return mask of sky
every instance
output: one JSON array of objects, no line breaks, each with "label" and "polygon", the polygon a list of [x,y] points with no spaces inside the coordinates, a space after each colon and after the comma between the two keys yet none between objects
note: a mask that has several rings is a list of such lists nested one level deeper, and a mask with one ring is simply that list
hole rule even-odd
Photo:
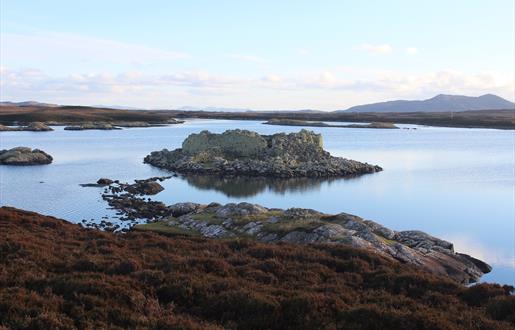
[{"label": "sky", "polygon": [[115,1],[0,0],[0,101],[21,101],[32,100],[62,104],[101,105],[120,105],[145,108],[211,107],[246,108],[265,110],[290,109],[339,110],[355,105],[397,99],[425,99],[440,93],[477,96],[491,92],[514,101],[515,0],[428,0],[266,1],[152,1]]}]

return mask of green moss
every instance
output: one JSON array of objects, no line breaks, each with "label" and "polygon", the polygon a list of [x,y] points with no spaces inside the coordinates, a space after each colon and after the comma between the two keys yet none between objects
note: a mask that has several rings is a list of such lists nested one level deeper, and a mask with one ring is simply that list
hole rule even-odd
[{"label": "green moss", "polygon": [[211,224],[220,224],[225,220],[222,218],[217,217],[214,213],[209,213],[205,212],[207,213],[194,214],[192,217],[194,220],[199,221],[205,222]]},{"label": "green moss", "polygon": [[397,241],[386,238],[381,236],[377,236],[380,240],[384,241],[387,245],[392,245],[399,242],[397,242]]},{"label": "green moss", "polygon": [[270,211],[259,214],[250,215],[246,215],[232,218],[235,224],[240,225],[244,225],[251,222],[262,222],[267,221],[271,218],[274,217],[279,218],[283,215],[283,211],[278,210],[276,211]]},{"label": "green moss", "polygon": [[150,231],[163,234],[172,235],[194,236],[198,236],[200,234],[196,231],[186,229],[175,226],[170,226],[167,222],[163,221],[153,223],[136,225],[131,229],[138,231]]},{"label": "green moss", "polygon": [[285,234],[292,231],[300,231],[309,232],[319,227],[322,223],[317,219],[298,219],[300,220],[282,221],[275,223],[266,223],[263,227],[264,230],[270,232],[280,234]]}]

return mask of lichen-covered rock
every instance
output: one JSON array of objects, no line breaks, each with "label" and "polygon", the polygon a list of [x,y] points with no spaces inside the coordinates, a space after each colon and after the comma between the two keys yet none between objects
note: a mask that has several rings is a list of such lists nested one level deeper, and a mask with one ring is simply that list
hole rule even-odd
[{"label": "lichen-covered rock", "polygon": [[5,165],[38,165],[49,164],[53,161],[53,157],[41,150],[37,149],[32,150],[31,148],[23,147],[17,147],[7,150],[0,150],[0,164]]},{"label": "lichen-covered rock", "polygon": [[267,145],[267,141],[257,133],[244,130],[229,130],[221,134],[213,134],[206,130],[205,130],[197,134],[191,134],[182,144],[182,150],[185,154],[194,155],[204,152],[208,152],[215,151],[221,155],[232,157],[241,157],[258,156],[263,153]]},{"label": "lichen-covered rock", "polygon": [[[189,233],[211,238],[244,237],[251,238],[264,242],[287,242],[301,244],[325,243],[342,244],[373,251],[389,258],[415,265],[429,272],[446,276],[465,284],[477,281],[485,273],[490,272],[491,268],[488,264],[467,255],[455,252],[452,243],[442,240],[419,231],[394,231],[375,222],[345,213],[331,215],[309,209],[291,208],[286,210],[266,208],[256,204],[245,203],[213,204],[205,205],[190,203],[179,203],[168,207],[168,213],[174,216],[160,221],[160,228],[176,227],[182,233]],[[144,224],[135,228],[146,229]]]},{"label": "lichen-covered rock", "polygon": [[171,151],[167,150],[156,151],[145,157],[144,161],[152,165],[174,171],[185,173],[282,177],[335,177],[350,176],[376,172],[383,170],[378,166],[333,156],[323,149],[323,143],[321,135],[303,129],[299,133],[265,135],[243,130],[231,130],[220,134],[215,134],[204,131],[198,134],[192,134],[183,143],[182,148]]}]

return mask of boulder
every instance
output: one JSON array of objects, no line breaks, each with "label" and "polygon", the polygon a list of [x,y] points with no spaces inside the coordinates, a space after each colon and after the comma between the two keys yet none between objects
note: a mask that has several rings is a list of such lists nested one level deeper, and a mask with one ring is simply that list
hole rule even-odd
[{"label": "boulder", "polygon": [[112,184],[113,182],[113,180],[106,178],[99,178],[101,179],[97,180],[97,184],[103,186],[107,186]]}]

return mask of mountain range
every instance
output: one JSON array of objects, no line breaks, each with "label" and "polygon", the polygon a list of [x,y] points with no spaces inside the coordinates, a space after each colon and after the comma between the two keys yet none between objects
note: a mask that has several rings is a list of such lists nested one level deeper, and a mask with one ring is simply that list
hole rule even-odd
[{"label": "mountain range", "polygon": [[[346,112],[359,113],[369,112],[374,113],[399,112],[403,113],[412,112],[452,112],[482,110],[506,110],[515,109],[515,103],[493,94],[487,94],[476,97],[457,95],[440,94],[425,100],[398,100],[359,105],[345,109],[334,111],[336,113]],[[253,112],[255,110],[244,108],[204,107],[184,106],[174,110],[187,111],[226,112],[233,113]],[[60,105],[47,103],[42,103],[34,101],[16,102],[0,102],[0,106],[9,106],[28,107],[32,106],[49,107],[57,107]],[[131,110],[143,110],[143,108],[119,105],[96,105],[92,107]],[[307,109],[305,110],[289,110],[293,112],[310,113],[324,112],[323,111]],[[288,110],[275,110],[273,111],[283,112]],[[255,111],[258,112],[270,112],[268,111]]]},{"label": "mountain range", "polygon": [[339,110],[338,112],[425,112],[442,112],[459,111],[482,110],[490,110],[515,109],[515,103],[509,101],[493,94],[486,94],[478,97],[474,97],[459,95],[452,95],[440,94],[432,98],[424,100],[399,100],[360,105],[351,107],[345,110]]}]

